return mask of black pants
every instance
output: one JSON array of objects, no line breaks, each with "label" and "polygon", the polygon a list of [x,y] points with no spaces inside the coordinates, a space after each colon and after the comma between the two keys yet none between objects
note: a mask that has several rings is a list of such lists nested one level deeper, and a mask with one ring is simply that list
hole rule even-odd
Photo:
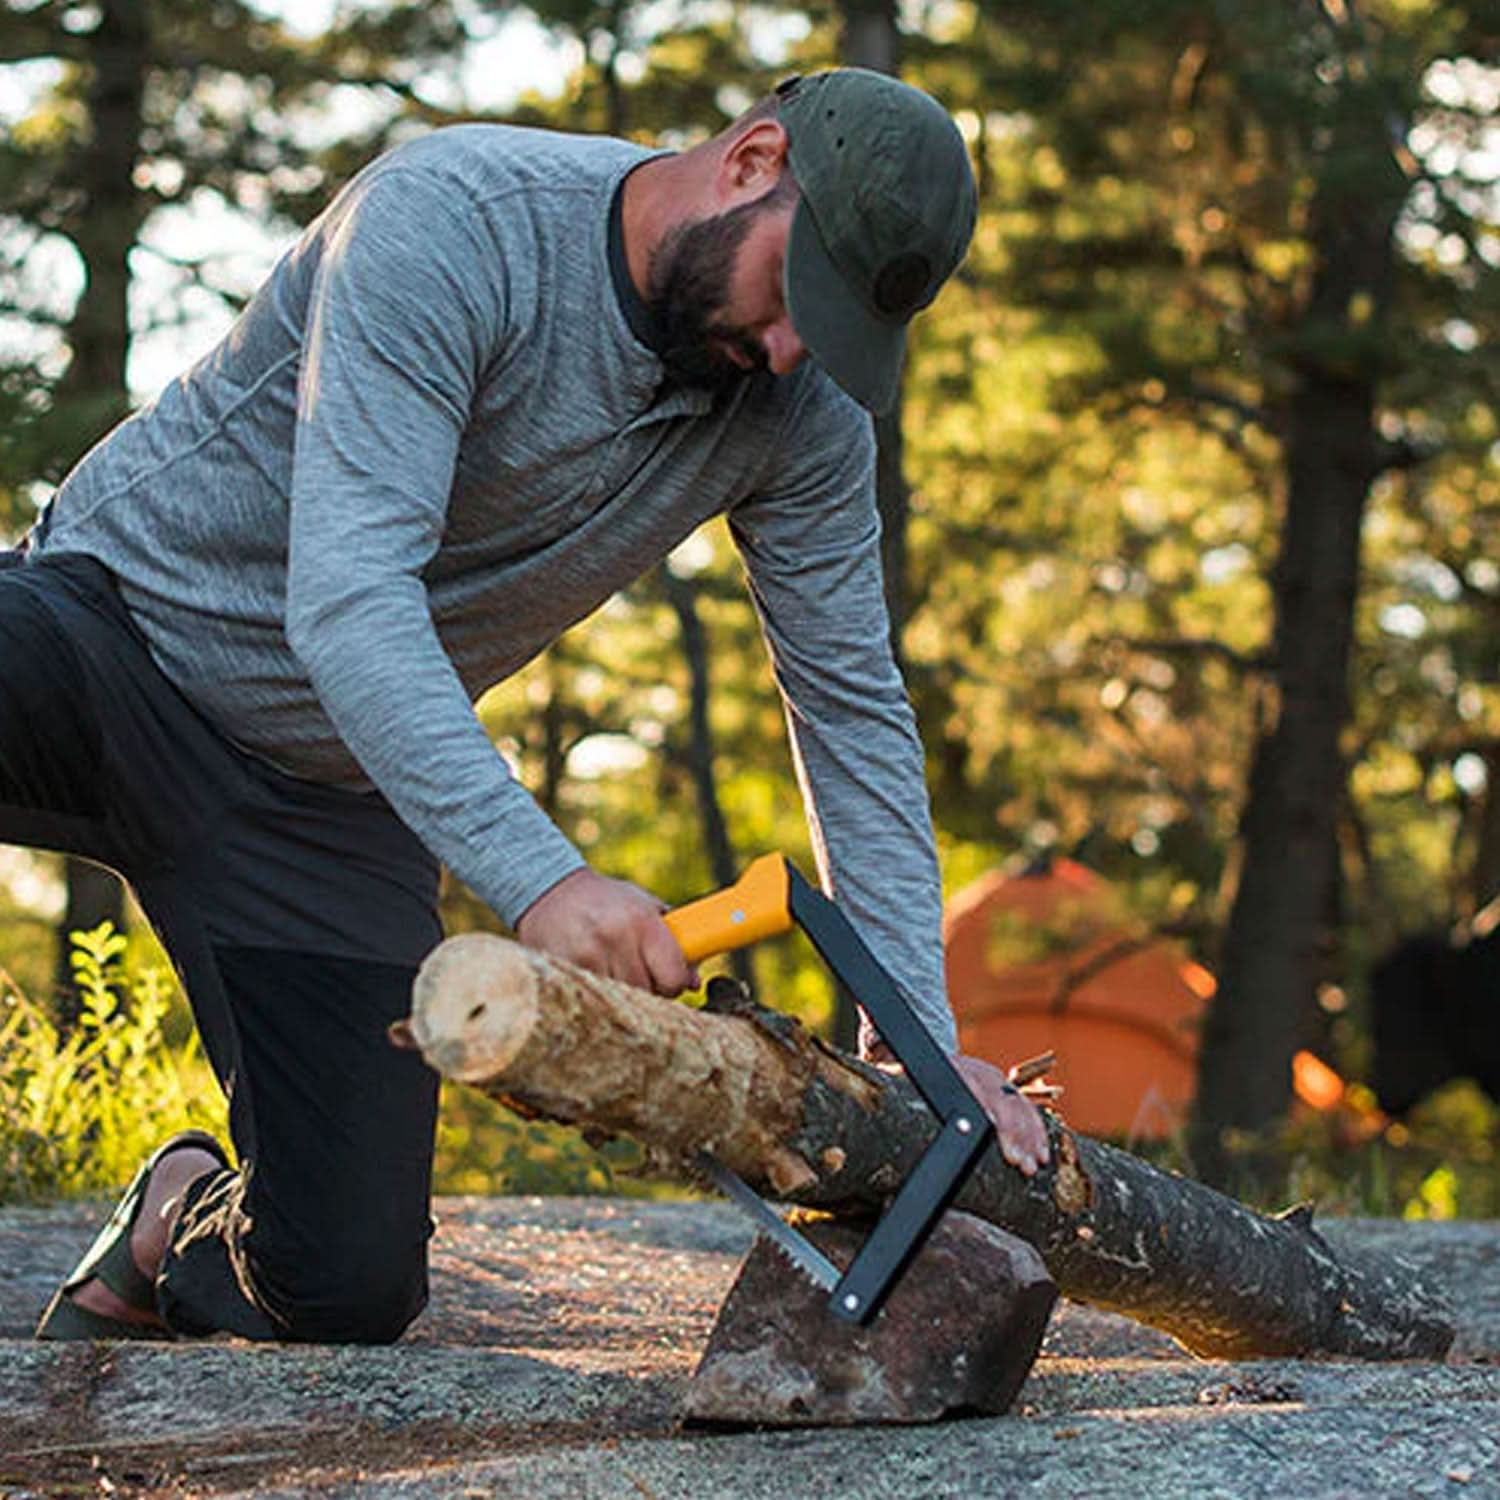
[{"label": "black pants", "polygon": [[436,863],[380,798],[298,782],[241,751],[207,724],[157,669],[105,570],[88,558],[27,559],[0,553],[0,840],[82,856],[114,869],[130,884],[184,982],[208,1057],[227,1096],[239,1171],[203,1178],[191,1191],[157,1285],[161,1315],[180,1334],[225,1331],[262,1339],[381,1342],[396,1338],[427,1301],[426,1252],[438,1078],[414,1054],[390,1046],[385,1028],[408,1011],[414,968],[438,940]]}]

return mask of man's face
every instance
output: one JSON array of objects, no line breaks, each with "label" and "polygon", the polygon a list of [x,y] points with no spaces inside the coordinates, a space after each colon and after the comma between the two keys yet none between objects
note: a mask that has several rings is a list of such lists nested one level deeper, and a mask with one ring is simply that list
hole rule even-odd
[{"label": "man's face", "polygon": [[782,289],[782,266],[796,198],[773,193],[710,218],[681,224],[668,233],[651,258],[647,302],[664,335],[662,361],[684,383],[718,392],[729,390],[753,372],[790,373],[806,354],[787,316]]}]

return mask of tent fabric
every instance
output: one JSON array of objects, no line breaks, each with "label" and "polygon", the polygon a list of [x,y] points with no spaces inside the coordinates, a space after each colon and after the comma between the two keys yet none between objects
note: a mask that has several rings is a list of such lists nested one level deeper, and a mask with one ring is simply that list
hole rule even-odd
[{"label": "tent fabric", "polygon": [[1157,1140],[1182,1128],[1194,1089],[1200,1027],[1215,986],[1212,975],[1167,941],[1133,925],[1116,890],[1097,873],[1074,861],[1059,858],[1021,874],[990,873],[952,899],[945,915],[946,974],[964,1051],[1002,1065],[1053,1049],[1059,1062],[1050,1076],[1066,1088],[1061,1107],[1071,1125],[1088,1133]]}]

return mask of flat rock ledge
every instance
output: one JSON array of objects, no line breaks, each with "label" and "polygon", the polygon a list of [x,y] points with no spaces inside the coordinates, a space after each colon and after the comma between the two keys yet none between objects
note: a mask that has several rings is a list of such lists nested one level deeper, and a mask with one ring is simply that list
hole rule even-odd
[{"label": "flat rock ledge", "polygon": [[1195,1361],[1158,1333],[1113,1315],[1059,1303],[1037,1361],[1008,1414],[927,1425],[716,1434],[683,1427],[685,1388],[752,1237],[733,1210],[717,1202],[507,1198],[440,1201],[431,1306],[400,1344],[384,1349],[255,1346],[227,1340],[193,1344],[35,1345],[28,1335],[49,1294],[97,1228],[99,1205],[0,1210],[0,1497],[140,1495],[575,1500],[696,1500],[708,1493],[739,1500],[837,1494],[856,1500],[914,1500],[918,1497],[1266,1497],[1463,1496],[1500,1500],[1500,1224],[1320,1220],[1320,1231],[1338,1245],[1398,1253],[1448,1287],[1462,1313],[1459,1337],[1446,1363],[1383,1364]]}]

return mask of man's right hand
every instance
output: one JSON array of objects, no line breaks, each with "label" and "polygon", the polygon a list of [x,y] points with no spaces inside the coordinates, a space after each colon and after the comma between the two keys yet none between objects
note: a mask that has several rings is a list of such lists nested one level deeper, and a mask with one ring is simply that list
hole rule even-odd
[{"label": "man's right hand", "polygon": [[661,915],[666,908],[657,898],[631,883],[606,877],[586,868],[575,871],[550,888],[525,911],[516,927],[521,942],[598,973],[665,996],[674,996],[699,984],[698,974],[687,962]]}]

